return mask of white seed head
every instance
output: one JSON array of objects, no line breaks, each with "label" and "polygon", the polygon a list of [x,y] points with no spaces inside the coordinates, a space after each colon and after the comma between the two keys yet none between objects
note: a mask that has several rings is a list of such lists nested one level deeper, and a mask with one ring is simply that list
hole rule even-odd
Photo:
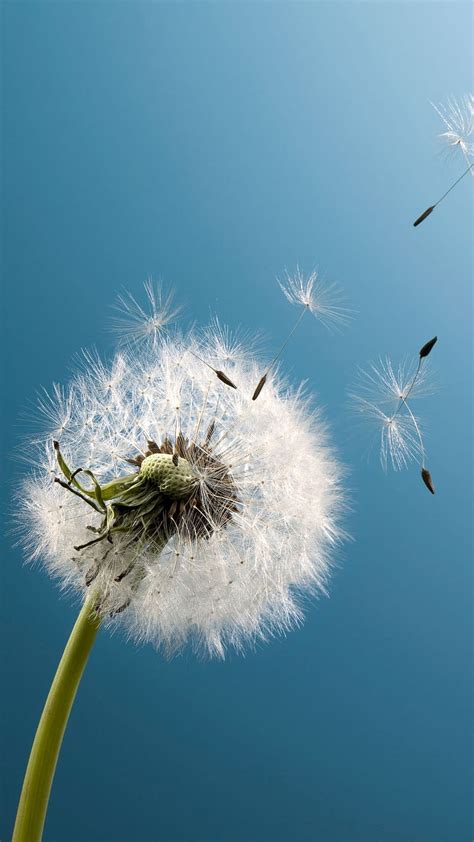
[{"label": "white seed head", "polygon": [[[226,645],[241,646],[292,626],[302,618],[298,594],[307,590],[326,591],[334,548],[343,535],[338,521],[346,499],[341,484],[342,470],[328,441],[325,425],[300,392],[293,392],[273,375],[257,403],[250,396],[262,370],[259,363],[241,347],[229,356],[212,330],[203,337],[161,336],[159,345],[151,334],[148,343],[126,347],[107,366],[89,354],[67,390],[56,389],[44,402],[50,434],[37,443],[33,457],[36,470],[21,490],[21,516],[30,557],[40,559],[63,586],[86,594],[90,581],[101,595],[102,612],[113,616],[112,623],[123,623],[136,638],[150,641],[170,654],[188,642],[212,654],[223,655]],[[90,469],[99,483],[116,530],[104,541],[103,513],[52,479],[61,475],[52,439],[57,438],[62,456],[71,469]],[[238,388],[229,388],[195,356],[195,352],[226,372]],[[76,476],[92,496],[94,487],[85,474]],[[107,483],[126,476],[123,493]]]}]

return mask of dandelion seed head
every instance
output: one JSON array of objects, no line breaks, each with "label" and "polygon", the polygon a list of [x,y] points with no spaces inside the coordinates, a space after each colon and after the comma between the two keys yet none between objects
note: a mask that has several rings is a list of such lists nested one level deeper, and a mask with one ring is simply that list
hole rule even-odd
[{"label": "dandelion seed head", "polygon": [[[250,396],[260,373],[259,363],[242,347],[233,345],[232,376],[239,388],[230,389],[193,355],[215,359],[223,334],[210,328],[204,336],[160,334],[160,340],[128,344],[106,365],[94,354],[86,354],[68,389],[55,388],[42,402],[47,429],[33,447],[34,471],[21,490],[21,519],[25,545],[31,559],[40,559],[63,588],[86,594],[88,587],[97,588],[110,623],[124,625],[131,635],[172,653],[187,644],[221,657],[228,646],[239,648],[301,622],[300,593],[326,591],[335,548],[343,536],[340,521],[345,502],[341,467],[329,443],[325,424],[300,391],[293,392],[274,373],[257,403]],[[127,476],[132,488],[131,508],[115,503],[114,518],[129,527],[108,540],[91,543],[100,533],[102,514],[53,480],[58,474],[57,447],[70,468],[88,468],[103,488]],[[86,488],[93,489],[90,478],[78,476]]]},{"label": "dandelion seed head", "polygon": [[291,274],[287,273],[284,281],[278,281],[280,288],[289,302],[307,309],[327,327],[343,327],[351,320],[351,314],[348,308],[343,306],[344,299],[341,288],[335,283],[324,283],[315,270],[306,277],[297,265],[295,273]]}]

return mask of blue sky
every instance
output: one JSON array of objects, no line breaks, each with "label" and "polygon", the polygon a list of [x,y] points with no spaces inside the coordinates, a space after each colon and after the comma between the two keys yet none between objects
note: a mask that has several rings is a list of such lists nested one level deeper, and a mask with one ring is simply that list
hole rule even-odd
[{"label": "blue sky", "polygon": [[[68,380],[76,351],[92,346],[109,355],[114,341],[106,329],[112,303],[123,286],[137,294],[149,274],[174,287],[190,318],[203,325],[214,312],[227,324],[264,332],[269,355],[288,329],[294,315],[275,282],[287,268],[317,269],[343,287],[356,318],[343,334],[332,334],[308,318],[284,355],[283,369],[294,384],[304,379],[324,409],[342,459],[349,467],[353,511],[346,525],[355,539],[340,554],[329,597],[309,605],[304,627],[243,657],[232,655],[223,663],[195,660],[190,653],[170,662],[115,635],[101,634],[81,685],[60,758],[45,831],[44,842],[284,842],[466,842],[470,841],[471,599],[472,180],[467,177],[423,225],[414,230],[411,222],[463,171],[462,161],[443,156],[437,136],[443,126],[430,104],[472,90],[472,6],[466,3],[9,3],[3,3],[3,346],[4,512],[25,469],[21,458],[25,417],[40,386]],[[3,556],[3,706],[2,839],[10,832],[29,748],[47,690],[77,610],[38,567],[23,567],[21,553],[7,534]],[[430,358],[441,388],[418,407],[426,426],[429,462],[438,490],[433,498],[422,485],[416,468],[385,476],[347,406],[346,394],[359,366],[388,353],[395,361],[412,354],[435,333],[440,339]]]}]

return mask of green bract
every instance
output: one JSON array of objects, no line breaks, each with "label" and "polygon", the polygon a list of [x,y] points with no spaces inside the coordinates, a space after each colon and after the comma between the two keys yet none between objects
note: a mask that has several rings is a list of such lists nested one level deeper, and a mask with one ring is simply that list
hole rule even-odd
[{"label": "green bract", "polygon": [[[83,544],[75,546],[76,552],[106,540],[111,543],[114,534],[127,533],[140,544],[146,541],[156,542],[161,548],[165,536],[169,537],[175,532],[179,518],[185,510],[189,501],[191,517],[195,519],[196,500],[194,493],[200,483],[189,461],[175,453],[153,452],[130,461],[138,467],[138,472],[119,477],[101,485],[90,470],[82,469],[71,471],[60,450],[59,443],[54,442],[58,464],[67,482],[57,477],[55,481],[79,497],[103,517],[100,525],[87,527],[98,536]],[[95,564],[86,576],[86,585],[90,584],[97,574],[99,565]],[[82,473],[92,481],[93,487],[87,488],[79,482],[78,477]]]}]

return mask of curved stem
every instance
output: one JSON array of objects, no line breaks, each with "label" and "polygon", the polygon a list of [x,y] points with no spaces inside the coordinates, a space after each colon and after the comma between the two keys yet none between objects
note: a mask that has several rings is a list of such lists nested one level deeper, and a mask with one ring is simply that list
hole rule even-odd
[{"label": "curved stem", "polygon": [[19,803],[12,842],[40,842],[42,834],[51,788],[61,744],[69,716],[79,684],[100,624],[100,619],[95,611],[96,595],[91,593],[86,599],[74,626],[60,662],[43,710],[31,751]]}]

